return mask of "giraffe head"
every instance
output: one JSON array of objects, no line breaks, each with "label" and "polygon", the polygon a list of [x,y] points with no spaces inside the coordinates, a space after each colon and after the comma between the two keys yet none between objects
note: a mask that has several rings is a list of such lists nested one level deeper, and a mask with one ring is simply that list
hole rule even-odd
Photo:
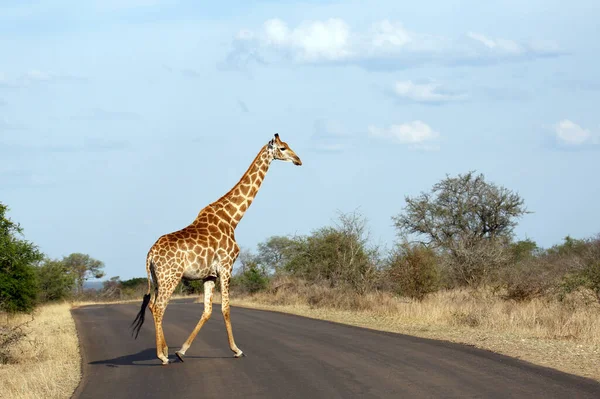
[{"label": "giraffe head", "polygon": [[302,162],[296,154],[289,146],[286,142],[281,141],[277,132],[274,136],[274,139],[271,139],[268,144],[269,151],[272,155],[273,159],[280,160],[286,162],[291,162],[295,165],[302,166]]}]

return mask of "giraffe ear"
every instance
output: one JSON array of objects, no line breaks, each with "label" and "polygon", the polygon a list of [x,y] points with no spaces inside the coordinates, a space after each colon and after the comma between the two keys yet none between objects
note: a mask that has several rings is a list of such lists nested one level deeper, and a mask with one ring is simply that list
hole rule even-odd
[{"label": "giraffe ear", "polygon": [[272,148],[274,143],[274,141],[272,138],[268,143],[269,148]]}]

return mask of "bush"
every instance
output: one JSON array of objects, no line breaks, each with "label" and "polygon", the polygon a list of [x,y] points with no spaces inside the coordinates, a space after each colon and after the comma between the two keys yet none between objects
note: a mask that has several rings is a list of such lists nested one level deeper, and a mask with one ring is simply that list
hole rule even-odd
[{"label": "bush", "polygon": [[0,364],[6,364],[10,363],[14,360],[10,349],[27,336],[23,329],[29,322],[24,323],[16,326],[0,326]]},{"label": "bush", "polygon": [[315,231],[309,236],[294,239],[294,245],[287,248],[288,260],[284,267],[285,271],[294,276],[313,282],[326,282],[331,287],[347,287],[358,293],[364,293],[375,285],[377,278],[377,249],[368,247],[368,235],[366,229],[366,220],[356,213],[340,215],[338,224],[333,227],[324,227]]},{"label": "bush", "polygon": [[567,236],[563,244],[555,245],[544,252],[531,241],[527,240],[511,244],[511,261],[502,267],[496,277],[495,286],[501,290],[503,298],[522,301],[546,295],[558,295],[560,300],[572,292],[586,289],[593,293],[594,299],[600,301],[600,238],[579,240]]},{"label": "bush", "polygon": [[35,265],[42,260],[43,255],[35,245],[19,237],[23,230],[4,215],[9,208],[0,203],[0,309],[9,313],[32,311],[35,305],[38,292]]},{"label": "bush", "polygon": [[182,285],[181,293],[184,295],[197,295],[203,293],[204,281],[202,280],[188,280],[182,279],[181,283]]},{"label": "bush", "polygon": [[582,288],[589,289],[594,295],[596,300],[600,303],[600,234],[594,238],[585,240],[575,240],[567,236],[564,244],[552,248],[547,252],[560,260],[567,271],[561,285],[562,294],[569,293]]},{"label": "bush", "polygon": [[557,286],[563,274],[557,266],[557,265],[546,257],[541,257],[525,259],[517,262],[506,265],[498,274],[498,278],[494,285],[502,291],[501,296],[505,299],[520,301],[530,300],[534,298],[543,296],[553,291]]},{"label": "bush", "polygon": [[388,265],[387,272],[393,289],[397,294],[421,300],[429,293],[437,291],[439,284],[439,274],[436,255],[433,250],[423,245],[412,245],[407,242],[402,242],[391,255]]},{"label": "bush", "polygon": [[242,290],[251,294],[264,290],[268,287],[269,279],[265,272],[260,269],[256,263],[249,265],[238,277],[236,283]]}]

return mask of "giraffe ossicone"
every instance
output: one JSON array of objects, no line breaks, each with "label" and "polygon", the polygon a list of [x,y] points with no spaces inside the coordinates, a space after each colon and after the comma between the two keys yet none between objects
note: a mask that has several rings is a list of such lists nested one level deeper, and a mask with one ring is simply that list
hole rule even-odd
[{"label": "giraffe ossicone", "polygon": [[181,360],[202,327],[212,314],[212,299],[216,278],[220,280],[222,299],[222,312],[227,332],[229,345],[235,357],[245,356],[235,343],[233,336],[230,317],[229,288],[233,265],[239,254],[240,249],[235,239],[235,229],[255,197],[273,160],[291,162],[295,165],[302,165],[301,160],[289,146],[276,133],[273,139],[263,146],[254,160],[237,184],[228,192],[219,199],[203,208],[192,223],[180,230],[160,236],[149,250],[146,259],[146,270],[148,274],[148,292],[144,296],[141,308],[132,324],[136,339],[143,324],[146,307],[150,308],[154,320],[155,328],[157,357],[161,360],[163,365],[168,364],[168,348],[163,332],[162,323],[165,311],[172,293],[182,279],[204,280],[204,310],[198,323],[176,355]]}]

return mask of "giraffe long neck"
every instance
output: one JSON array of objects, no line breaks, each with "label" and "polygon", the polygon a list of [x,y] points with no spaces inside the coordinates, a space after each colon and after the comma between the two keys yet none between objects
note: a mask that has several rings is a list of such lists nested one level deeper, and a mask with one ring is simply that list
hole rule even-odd
[{"label": "giraffe long neck", "polygon": [[236,227],[253,201],[262,183],[270,165],[272,158],[269,154],[266,144],[261,150],[240,180],[232,189],[219,199],[212,204],[216,210],[223,210],[224,217],[228,217],[231,224]]}]

